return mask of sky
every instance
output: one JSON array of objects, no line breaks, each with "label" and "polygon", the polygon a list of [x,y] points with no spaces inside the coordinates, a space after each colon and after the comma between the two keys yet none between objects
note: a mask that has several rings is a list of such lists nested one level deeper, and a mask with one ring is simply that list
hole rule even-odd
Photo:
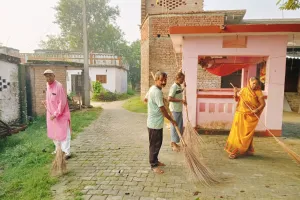
[{"label": "sky", "polygon": [[[60,30],[58,26],[53,23],[55,19],[55,12],[53,8],[59,0],[0,0],[0,42],[3,45],[18,49],[22,52],[33,52],[34,49],[38,49],[39,42],[49,34],[58,34]],[[297,18],[300,18],[300,11],[280,11],[276,4],[277,0],[204,0],[204,10],[222,10],[247,9],[245,19]],[[140,38],[140,31],[138,26],[140,23],[140,4],[141,0],[110,0],[110,4],[119,7],[120,11],[120,17],[117,19],[117,23],[125,34],[125,39],[131,42]]]}]

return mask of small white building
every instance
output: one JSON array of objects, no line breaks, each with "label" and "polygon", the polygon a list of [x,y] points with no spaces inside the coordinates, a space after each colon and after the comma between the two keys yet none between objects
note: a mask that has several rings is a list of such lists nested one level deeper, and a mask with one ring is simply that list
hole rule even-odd
[{"label": "small white building", "polygon": [[[90,79],[93,83],[95,81],[99,81],[105,89],[111,92],[118,93],[127,93],[127,73],[128,69],[124,68],[125,67],[106,65],[90,65],[89,69],[89,73]],[[78,80],[81,74],[82,74],[82,70],[68,70],[67,73],[67,90],[68,94],[76,91],[76,88],[84,86]]]}]

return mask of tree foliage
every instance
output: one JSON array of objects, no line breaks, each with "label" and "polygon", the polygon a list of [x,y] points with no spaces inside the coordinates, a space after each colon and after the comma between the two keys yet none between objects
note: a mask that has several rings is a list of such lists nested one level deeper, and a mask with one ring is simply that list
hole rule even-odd
[{"label": "tree foliage", "polygon": [[[118,7],[113,7],[109,5],[109,0],[86,0],[87,16],[88,47],[89,51],[99,52],[114,53],[123,57],[123,61],[129,66],[128,79],[134,90],[140,82],[140,41],[135,41],[129,44],[123,39],[123,33],[115,22],[116,19],[119,15],[119,11]],[[61,35],[48,35],[46,40],[40,42],[40,47],[44,49],[61,50],[70,50],[81,51],[83,47],[83,38],[82,0],[60,0],[55,8],[56,12],[56,22],[59,26],[61,30]]]},{"label": "tree foliage", "polygon": [[300,8],[300,1],[298,0],[278,0],[277,3],[277,5],[280,5],[279,9],[280,8],[282,10],[296,10]]},{"label": "tree foliage", "polygon": [[[118,7],[113,7],[109,5],[109,0],[88,0],[86,3],[88,42],[88,47],[89,51],[108,52],[112,52],[112,44],[117,45],[123,41],[123,34],[119,27],[116,25],[115,20],[119,15],[119,11]],[[42,41],[40,47],[48,49],[54,49],[82,50],[83,46],[83,26],[82,9],[83,5],[82,0],[60,0],[55,8],[56,14],[56,19],[55,23],[58,24],[61,30],[61,34],[57,36],[52,35],[48,36],[46,41]]]},{"label": "tree foliage", "polygon": [[140,42],[138,39],[130,44],[124,43],[119,45],[120,49],[120,54],[123,58],[125,63],[129,66],[128,79],[130,82],[133,90],[134,89],[135,90],[140,83],[141,63],[140,64],[141,57],[141,53]]},{"label": "tree foliage", "polygon": [[42,49],[60,50],[70,50],[69,44],[67,39],[59,35],[47,35],[47,40],[45,41],[41,41],[39,45]]}]

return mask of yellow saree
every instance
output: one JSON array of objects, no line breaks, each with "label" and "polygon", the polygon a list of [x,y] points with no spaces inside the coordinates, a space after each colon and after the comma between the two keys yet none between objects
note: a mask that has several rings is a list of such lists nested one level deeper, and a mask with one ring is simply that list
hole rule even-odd
[{"label": "yellow saree", "polygon": [[[246,104],[253,110],[259,107],[260,104],[258,99],[263,96],[262,90],[252,90],[249,86],[242,89],[239,93],[238,102],[231,130],[226,144],[225,149],[229,154],[233,156],[237,156],[245,154],[254,154],[253,142],[253,138],[255,130],[259,120],[257,118],[246,105]],[[261,112],[256,115],[260,116]]]}]

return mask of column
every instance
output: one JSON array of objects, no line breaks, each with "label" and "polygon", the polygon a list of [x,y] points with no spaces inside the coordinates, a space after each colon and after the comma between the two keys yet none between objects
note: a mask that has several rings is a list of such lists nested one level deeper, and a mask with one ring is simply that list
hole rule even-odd
[{"label": "column", "polygon": [[247,78],[247,80],[246,85],[247,85],[249,80],[250,80],[251,77],[256,77],[257,71],[257,65],[250,65],[248,69]]},{"label": "column", "polygon": [[242,69],[241,84],[241,88],[245,87],[246,85],[247,87],[248,70],[248,68],[244,68]]},{"label": "column", "polygon": [[[196,128],[197,106],[197,70],[198,72],[197,66],[198,68],[197,62],[197,58],[192,58],[185,55],[184,56],[182,64],[182,68],[186,75],[187,92],[186,90],[188,109],[189,119],[194,128],[195,126]],[[186,114],[185,109],[183,113],[184,119],[185,122],[186,120]]]},{"label": "column", "polygon": [[268,129],[270,129],[273,134],[277,136],[281,136],[282,132],[282,116],[283,110],[284,92],[285,76],[286,60],[285,56],[274,57],[270,56],[267,63],[266,84],[267,97],[266,104],[267,102],[266,111],[266,125]]}]

